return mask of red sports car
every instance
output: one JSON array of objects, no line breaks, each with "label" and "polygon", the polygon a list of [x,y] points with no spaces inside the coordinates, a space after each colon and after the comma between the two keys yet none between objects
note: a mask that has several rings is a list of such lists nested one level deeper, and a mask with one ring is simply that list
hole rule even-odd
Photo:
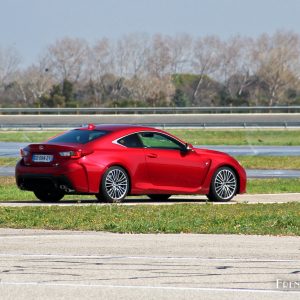
[{"label": "red sports car", "polygon": [[39,144],[31,144],[21,150],[22,159],[18,163],[16,167],[16,181],[19,189],[33,191],[37,198],[45,202],[57,202],[67,194],[94,194],[100,201],[113,202],[120,202],[128,195],[147,195],[154,200],[165,200],[174,194],[204,194],[212,201],[230,201],[237,193],[244,193],[246,189],[246,173],[242,166],[233,158],[225,153],[203,149],[195,148],[191,145],[164,131],[150,127],[127,125],[90,125],[68,131]]}]

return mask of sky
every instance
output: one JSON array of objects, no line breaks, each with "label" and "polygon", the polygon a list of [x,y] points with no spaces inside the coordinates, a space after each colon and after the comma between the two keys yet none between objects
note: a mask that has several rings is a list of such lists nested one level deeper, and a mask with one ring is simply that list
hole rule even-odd
[{"label": "sky", "polygon": [[278,30],[290,30],[300,33],[300,0],[0,0],[0,48],[14,46],[23,58],[23,65],[27,66],[34,62],[46,47],[64,37],[85,38],[90,44],[104,37],[116,39],[126,34],[133,33],[161,34],[174,35],[182,33],[187,33],[195,37],[213,34],[225,39],[237,34],[254,37],[264,33],[272,34]]}]

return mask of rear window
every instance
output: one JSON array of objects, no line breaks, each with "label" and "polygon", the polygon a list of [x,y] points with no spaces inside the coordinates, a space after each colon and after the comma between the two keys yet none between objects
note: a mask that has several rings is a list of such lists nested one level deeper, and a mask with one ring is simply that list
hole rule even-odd
[{"label": "rear window", "polygon": [[109,133],[107,132],[109,131],[93,130],[82,130],[74,129],[76,130],[69,131],[61,135],[49,140],[48,143],[70,143],[81,144],[85,144],[92,141],[102,137],[103,136]]}]

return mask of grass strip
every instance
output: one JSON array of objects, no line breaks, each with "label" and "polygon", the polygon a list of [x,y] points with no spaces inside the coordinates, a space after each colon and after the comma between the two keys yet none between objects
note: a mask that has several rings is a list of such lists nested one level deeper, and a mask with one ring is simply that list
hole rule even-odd
[{"label": "grass strip", "polygon": [[64,131],[1,131],[0,134],[0,141],[3,142],[26,142],[30,143],[35,142],[41,142],[46,140],[53,136],[54,136]]},{"label": "grass strip", "polygon": [[[247,194],[258,194],[291,193],[300,193],[300,178],[291,179],[283,178],[276,178],[272,179],[248,179]],[[16,185],[14,177],[0,177],[0,202],[13,201],[29,201],[36,200],[36,198],[32,192],[24,191],[19,190]],[[63,198],[65,200],[75,200],[80,201],[84,199],[87,200],[95,200],[95,196],[81,195],[70,195]]]},{"label": "grass strip", "polygon": [[200,129],[176,129],[174,130],[168,130],[169,132],[190,143],[194,145],[262,145],[269,145],[278,146],[282,145],[287,146],[291,146],[300,145],[300,130],[279,129],[273,130],[248,130],[244,129],[224,130]]},{"label": "grass strip", "polygon": [[[260,130],[237,129],[231,130],[195,129],[167,129],[167,131],[177,136],[185,141],[194,145],[283,145],[287,146],[300,145],[300,130],[288,129]],[[0,141],[7,142],[9,141],[14,142],[39,142],[44,141],[62,131],[0,131]]]},{"label": "grass strip", "polygon": [[5,167],[14,167],[19,159],[21,158],[17,157],[19,158],[11,157],[0,157],[0,166]]},{"label": "grass strip", "polygon": [[235,158],[239,161],[242,166],[247,169],[259,169],[272,170],[276,169],[287,170],[293,170],[300,169],[300,156],[236,156]]},{"label": "grass strip", "polygon": [[[37,200],[33,192],[20,190],[16,185],[15,180],[15,178],[11,176],[3,176],[5,177],[0,177],[0,202],[7,201],[28,201]],[[64,200],[79,200],[79,201],[83,199],[95,199],[95,196],[81,195],[69,195],[71,196],[66,196],[65,195]]]},{"label": "grass strip", "polygon": [[77,206],[61,207],[57,206],[47,207],[0,207],[0,227],[64,230],[82,230],[105,231],[123,233],[185,233],[220,234],[245,234],[268,235],[281,235],[300,236],[300,203],[287,203],[285,204],[255,204],[251,205],[241,204],[221,206],[209,204],[205,205],[185,204],[158,206],[120,206],[116,205],[104,206]]},{"label": "grass strip", "polygon": [[300,178],[270,178],[268,179],[248,179],[247,184],[247,193],[250,194],[265,194],[288,193],[300,193]]}]

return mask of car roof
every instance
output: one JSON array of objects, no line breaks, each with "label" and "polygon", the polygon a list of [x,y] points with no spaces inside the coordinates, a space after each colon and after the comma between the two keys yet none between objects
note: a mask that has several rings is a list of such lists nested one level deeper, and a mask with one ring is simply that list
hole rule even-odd
[{"label": "car roof", "polygon": [[110,133],[119,135],[120,134],[125,135],[135,133],[141,131],[153,131],[162,133],[172,137],[182,143],[186,143],[184,141],[173,135],[169,133],[159,129],[152,127],[145,126],[141,125],[125,124],[99,124],[97,125],[93,124],[89,124],[89,125],[82,127],[76,129],[79,130],[101,130],[110,132]]},{"label": "car roof", "polygon": [[94,124],[89,124],[88,126],[77,128],[80,129],[91,129],[88,127],[92,125],[94,130],[102,130],[106,131],[115,132],[126,130],[130,130],[137,131],[142,130],[161,131],[151,127],[144,126],[140,125],[124,124]]}]

